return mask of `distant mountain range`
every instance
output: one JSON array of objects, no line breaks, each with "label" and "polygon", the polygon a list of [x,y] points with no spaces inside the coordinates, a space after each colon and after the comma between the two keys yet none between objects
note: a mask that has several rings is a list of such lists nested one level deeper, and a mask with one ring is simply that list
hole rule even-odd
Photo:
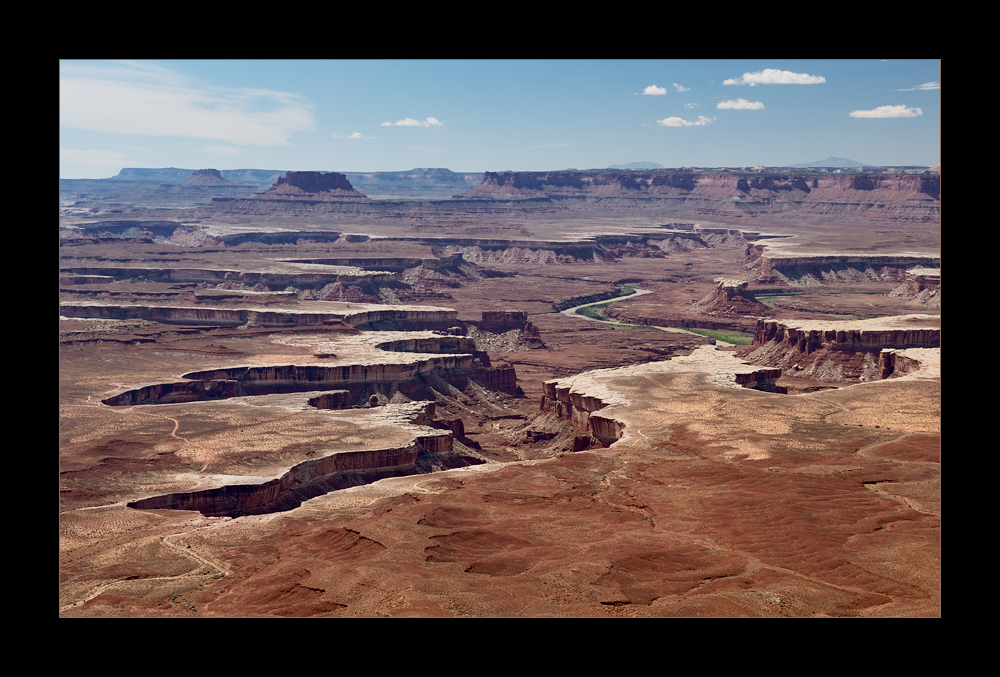
[{"label": "distant mountain range", "polygon": [[654,162],[632,162],[630,163],[620,164],[609,166],[608,169],[661,169],[666,167]]},{"label": "distant mountain range", "polygon": [[871,165],[853,160],[844,158],[835,157],[831,156],[823,160],[805,163],[789,165],[790,168],[796,168],[831,167],[841,168],[852,167],[866,167]]}]

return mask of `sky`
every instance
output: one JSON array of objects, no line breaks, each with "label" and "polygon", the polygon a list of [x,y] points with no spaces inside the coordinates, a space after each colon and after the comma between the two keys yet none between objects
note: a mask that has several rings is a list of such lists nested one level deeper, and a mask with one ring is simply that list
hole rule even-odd
[{"label": "sky", "polygon": [[838,157],[876,166],[940,165],[941,62],[932,60],[246,60],[60,61],[60,178],[109,178],[125,167],[367,172],[437,167],[459,172],[589,169],[634,162],[654,162],[666,167],[725,167],[786,166]]}]

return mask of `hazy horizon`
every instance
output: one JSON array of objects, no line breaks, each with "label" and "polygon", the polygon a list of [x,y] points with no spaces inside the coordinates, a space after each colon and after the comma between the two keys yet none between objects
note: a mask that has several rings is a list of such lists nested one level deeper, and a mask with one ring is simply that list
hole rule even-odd
[{"label": "hazy horizon", "polygon": [[786,167],[838,157],[873,166],[934,166],[940,164],[940,60],[854,60],[526,61],[522,60],[422,61],[252,61],[248,60],[112,61],[61,60],[60,65],[60,179],[98,179],[114,177],[122,168],[252,169],[354,173],[408,171],[418,168],[446,168],[457,173],[593,169],[638,162],[656,162],[665,168]]}]

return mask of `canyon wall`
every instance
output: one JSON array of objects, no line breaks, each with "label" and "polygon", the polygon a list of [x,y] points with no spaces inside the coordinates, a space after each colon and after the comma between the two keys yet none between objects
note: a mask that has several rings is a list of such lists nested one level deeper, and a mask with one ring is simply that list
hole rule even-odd
[{"label": "canyon wall", "polygon": [[852,214],[864,212],[876,217],[883,211],[887,218],[910,220],[934,220],[940,218],[940,175],[893,172],[860,175],[830,174],[809,171],[769,170],[759,173],[732,171],[688,170],[568,171],[486,173],[481,185],[459,196],[465,199],[512,200],[545,199],[562,201],[580,199],[624,206],[635,206],[653,201],[700,203],[701,207],[753,213],[778,213],[786,211],[805,211],[817,214]]},{"label": "canyon wall", "polygon": [[60,270],[62,275],[104,276],[119,280],[127,280],[181,283],[241,283],[249,286],[262,285],[280,290],[288,286],[315,288],[334,283],[386,285],[396,281],[391,272],[368,272],[359,267],[341,266],[332,269],[301,272],[293,271],[245,271],[218,269],[171,268],[103,267],[67,267]]},{"label": "canyon wall", "polygon": [[940,317],[925,315],[910,315],[867,320],[841,321],[779,321],[771,319],[758,321],[752,345],[744,352],[746,359],[756,364],[768,365],[782,369],[786,376],[824,381],[845,382],[863,382],[884,379],[894,372],[903,373],[920,367],[908,362],[908,356],[901,356],[899,366],[894,362],[896,351],[911,349],[935,349],[940,347]]},{"label": "canyon wall", "polygon": [[[452,448],[452,433],[427,429],[434,434],[421,435],[408,445],[394,448],[341,452],[299,464],[279,478],[258,484],[229,485],[204,491],[174,493],[128,502],[127,507],[144,510],[159,509],[196,510],[207,516],[236,516],[276,512],[297,507],[303,501],[335,490],[366,483],[387,477],[419,473],[418,460],[424,454],[448,454]],[[477,463],[476,459],[467,459],[469,464]]]},{"label": "canyon wall", "polygon": [[783,281],[795,284],[812,284],[846,282],[887,281],[904,281],[908,279],[908,270],[915,268],[939,268],[941,258],[930,256],[895,255],[809,255],[789,256],[767,252],[761,246],[752,245],[747,247],[746,256],[749,268],[756,271],[759,281]]},{"label": "canyon wall", "polygon": [[331,191],[312,191],[312,184],[302,180],[296,192],[282,183],[250,198],[217,198],[198,210],[204,213],[281,214],[295,215],[348,213],[387,216],[426,214],[494,214],[559,211],[579,205],[591,209],[653,209],[665,213],[697,212],[704,217],[803,213],[822,216],[859,217],[866,220],[891,220],[932,222],[940,220],[940,174],[914,174],[889,170],[881,174],[833,174],[807,170],[767,170],[760,172],[726,170],[569,170],[550,172],[485,172],[481,184],[448,200],[381,200],[375,203],[360,193],[352,194],[342,185]]},{"label": "canyon wall", "polygon": [[275,327],[349,324],[359,328],[390,329],[445,329],[458,324],[456,311],[448,309],[422,309],[415,307],[369,306],[373,309],[343,310],[336,312],[316,312],[291,310],[203,307],[101,304],[97,303],[74,304],[64,303],[60,305],[60,314],[65,317],[123,320],[130,319],[143,319],[172,324],[223,326],[271,326]]},{"label": "canyon wall", "polygon": [[[770,319],[758,320],[755,331],[752,347],[757,347],[769,342],[778,343],[808,355],[823,346],[843,351],[855,351],[859,350],[876,351],[885,348],[940,348],[940,327],[930,326],[939,323],[930,315],[924,325],[911,328],[889,325],[880,327],[875,323],[864,326],[851,327],[852,322],[842,322],[837,326],[822,326],[836,324],[831,322],[786,322]],[[908,316],[916,319],[923,316]]]}]

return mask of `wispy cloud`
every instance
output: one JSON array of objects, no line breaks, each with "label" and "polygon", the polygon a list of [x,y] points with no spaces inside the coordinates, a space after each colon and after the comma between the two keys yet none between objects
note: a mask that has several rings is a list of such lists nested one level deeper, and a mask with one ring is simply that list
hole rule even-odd
[{"label": "wispy cloud", "polygon": [[685,109],[692,110],[698,108],[702,107],[701,106],[700,104],[691,102],[692,103],[686,103],[684,106]]},{"label": "wispy cloud", "polygon": [[291,93],[261,89],[232,88],[190,84],[184,76],[159,65],[140,62],[115,62],[81,65],[65,62],[61,64],[60,89],[60,123],[66,127],[90,131],[135,135],[198,138],[243,145],[264,146],[286,145],[294,132],[312,130],[315,125],[310,102]]},{"label": "wispy cloud", "polygon": [[764,109],[764,104],[761,102],[752,102],[742,98],[738,98],[738,99],[719,102],[717,106],[718,109],[747,110],[760,110]]},{"label": "wispy cloud", "polygon": [[363,134],[359,132],[355,131],[348,135],[333,133],[331,138],[356,139],[370,139],[375,137],[361,135]]},{"label": "wispy cloud", "polygon": [[737,78],[724,80],[723,85],[748,85],[752,86],[770,84],[818,84],[827,82],[823,76],[796,73],[788,71],[773,69],[765,69],[758,72],[748,72]]},{"label": "wispy cloud", "polygon": [[84,166],[96,169],[119,169],[128,162],[127,157],[120,153],[104,150],[90,150],[60,149],[60,161],[64,164],[72,164]]},{"label": "wispy cloud", "polygon": [[684,92],[689,91],[689,88],[683,86],[677,83],[673,83],[673,87],[675,88],[677,92],[681,93]]},{"label": "wispy cloud", "polygon": [[691,121],[685,120],[679,117],[670,117],[657,121],[657,124],[667,127],[698,126],[703,126],[709,124],[716,119],[699,115],[697,121]]},{"label": "wispy cloud", "polygon": [[411,118],[406,118],[393,122],[389,121],[381,123],[381,126],[386,127],[396,126],[411,127],[426,127],[443,126],[443,123],[433,117],[428,117],[421,121]]},{"label": "wispy cloud", "polygon": [[205,152],[216,154],[237,155],[244,151],[237,146],[214,144],[204,147]]},{"label": "wispy cloud", "polygon": [[884,105],[871,110],[857,110],[849,113],[849,117],[860,118],[910,118],[922,115],[922,110],[916,106],[912,108],[902,105]]},{"label": "wispy cloud", "polygon": [[939,90],[941,87],[939,82],[929,82],[922,84],[915,87],[902,89],[892,90],[888,91],[920,91],[935,90]]},{"label": "wispy cloud", "polygon": [[666,88],[653,85],[651,85],[646,87],[643,91],[643,95],[665,95],[667,92]]}]

